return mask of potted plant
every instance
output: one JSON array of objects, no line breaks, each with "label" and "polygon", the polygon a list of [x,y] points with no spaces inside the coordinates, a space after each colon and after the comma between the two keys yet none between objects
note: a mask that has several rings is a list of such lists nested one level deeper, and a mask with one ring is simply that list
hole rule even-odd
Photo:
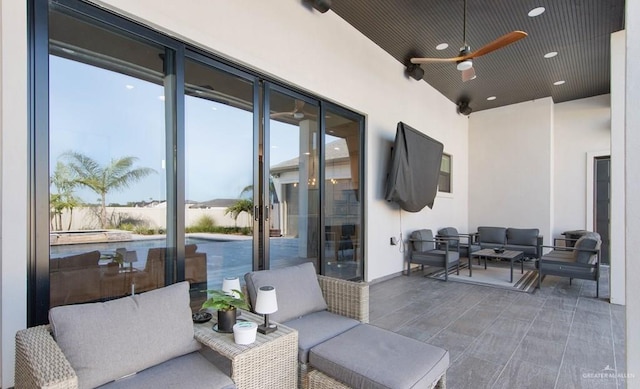
[{"label": "potted plant", "polygon": [[233,290],[231,295],[219,290],[208,290],[209,298],[203,303],[202,308],[211,308],[217,310],[218,319],[217,324],[217,331],[222,332],[233,332],[233,327],[236,322],[236,313],[238,308],[249,309],[249,307],[245,300],[244,294],[238,290]]}]

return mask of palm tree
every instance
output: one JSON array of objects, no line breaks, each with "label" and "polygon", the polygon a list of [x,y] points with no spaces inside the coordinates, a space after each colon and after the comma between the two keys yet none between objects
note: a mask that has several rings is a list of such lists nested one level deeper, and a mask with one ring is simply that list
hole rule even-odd
[{"label": "palm tree", "polygon": [[235,204],[231,206],[226,209],[224,214],[226,215],[230,213],[234,219],[236,223],[237,228],[237,219],[241,212],[247,212],[250,218],[253,214],[253,201],[250,199],[239,199]]},{"label": "palm tree", "polygon": [[74,195],[73,190],[77,184],[73,180],[73,176],[68,166],[58,160],[55,169],[50,179],[50,184],[56,187],[57,193],[51,193],[50,198],[51,218],[52,224],[51,226],[53,230],[62,230],[62,213],[65,209],[69,209],[69,222],[66,230],[71,230],[73,218],[73,209],[78,206],[82,202]]},{"label": "palm tree", "polygon": [[131,156],[127,156],[112,160],[107,166],[101,166],[98,162],[87,156],[78,152],[68,151],[61,156],[68,160],[67,165],[74,175],[74,183],[84,186],[92,190],[100,196],[100,220],[101,228],[105,228],[107,224],[106,196],[110,191],[123,189],[151,174],[156,172],[154,169],[143,167],[134,168],[133,165],[138,158]]}]

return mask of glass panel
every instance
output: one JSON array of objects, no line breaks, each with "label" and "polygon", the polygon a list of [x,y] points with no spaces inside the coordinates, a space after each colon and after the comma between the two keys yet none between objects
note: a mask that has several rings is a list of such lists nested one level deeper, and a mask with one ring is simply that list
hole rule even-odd
[{"label": "glass panel", "polygon": [[50,108],[50,306],[111,299],[131,293],[153,289],[165,285],[166,229],[164,158],[165,152],[165,116],[163,78],[164,49],[107,30],[52,9],[50,13]]},{"label": "glass panel", "polygon": [[363,276],[362,221],[362,205],[359,190],[361,173],[360,168],[360,146],[361,142],[360,123],[351,119],[329,111],[326,116],[325,150],[324,154],[325,164],[325,186],[324,190],[325,198],[325,245],[324,249],[325,275],[346,279],[357,279]]},{"label": "glass panel", "polygon": [[242,280],[244,274],[252,270],[253,185],[253,84],[243,79],[188,59],[185,65],[185,138],[186,172],[185,213],[186,243],[185,278],[192,283],[192,306],[201,305],[207,295],[201,291],[208,289],[221,289],[223,277],[238,277]]},{"label": "glass panel", "polygon": [[270,126],[269,131],[270,159],[269,192],[270,216],[268,221],[270,241],[270,268],[278,268],[308,262],[317,263],[319,251],[319,198],[318,193],[319,189],[318,136],[318,107],[275,91],[270,91]]},{"label": "glass panel", "polygon": [[451,193],[451,156],[447,154],[443,154],[441,162],[441,167],[439,176],[438,187],[438,191],[442,192]]}]

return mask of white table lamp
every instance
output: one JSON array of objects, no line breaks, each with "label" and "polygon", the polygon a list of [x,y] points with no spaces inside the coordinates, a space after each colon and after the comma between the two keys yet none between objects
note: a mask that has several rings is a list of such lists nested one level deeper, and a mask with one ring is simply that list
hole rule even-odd
[{"label": "white table lamp", "polygon": [[223,280],[222,287],[222,291],[226,294],[232,296],[236,298],[240,298],[240,295],[236,292],[233,291],[239,291],[241,290],[240,281],[238,277],[225,277]]},{"label": "white table lamp", "polygon": [[265,334],[273,332],[277,330],[277,325],[269,323],[269,314],[275,313],[278,310],[276,292],[275,288],[271,286],[264,286],[259,288],[256,299],[256,303],[254,309],[256,313],[264,315],[264,324],[258,327],[258,332]]}]

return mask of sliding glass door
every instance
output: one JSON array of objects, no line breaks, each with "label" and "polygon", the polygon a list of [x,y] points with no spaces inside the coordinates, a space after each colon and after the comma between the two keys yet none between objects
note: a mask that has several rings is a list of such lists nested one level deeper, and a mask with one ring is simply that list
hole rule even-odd
[{"label": "sliding glass door", "polygon": [[241,277],[248,271],[290,266],[312,261],[318,272],[341,278],[362,279],[364,273],[362,199],[364,117],[256,73],[81,1],[80,0],[33,1],[31,74],[32,92],[31,204],[29,283],[29,325],[46,323],[49,308],[61,305],[104,301],[154,289],[187,279],[191,286],[191,309],[199,310],[208,289],[220,289],[224,277]]},{"label": "sliding glass door", "polygon": [[267,102],[269,115],[268,120],[265,158],[268,162],[268,168],[265,180],[269,184],[264,198],[268,199],[268,216],[267,225],[269,232],[269,259],[271,268],[283,267],[312,261],[317,267],[319,255],[320,203],[319,190],[320,184],[319,145],[319,113],[318,102],[279,88],[269,85]]},{"label": "sliding glass door", "polygon": [[252,247],[254,223],[253,182],[254,178],[254,137],[257,131],[254,125],[254,80],[247,75],[220,65],[212,66],[207,58],[194,54],[185,61],[185,218],[185,279],[191,282],[193,303],[200,306],[206,297],[205,289],[220,289],[224,277],[241,277],[253,269],[253,254]]}]

